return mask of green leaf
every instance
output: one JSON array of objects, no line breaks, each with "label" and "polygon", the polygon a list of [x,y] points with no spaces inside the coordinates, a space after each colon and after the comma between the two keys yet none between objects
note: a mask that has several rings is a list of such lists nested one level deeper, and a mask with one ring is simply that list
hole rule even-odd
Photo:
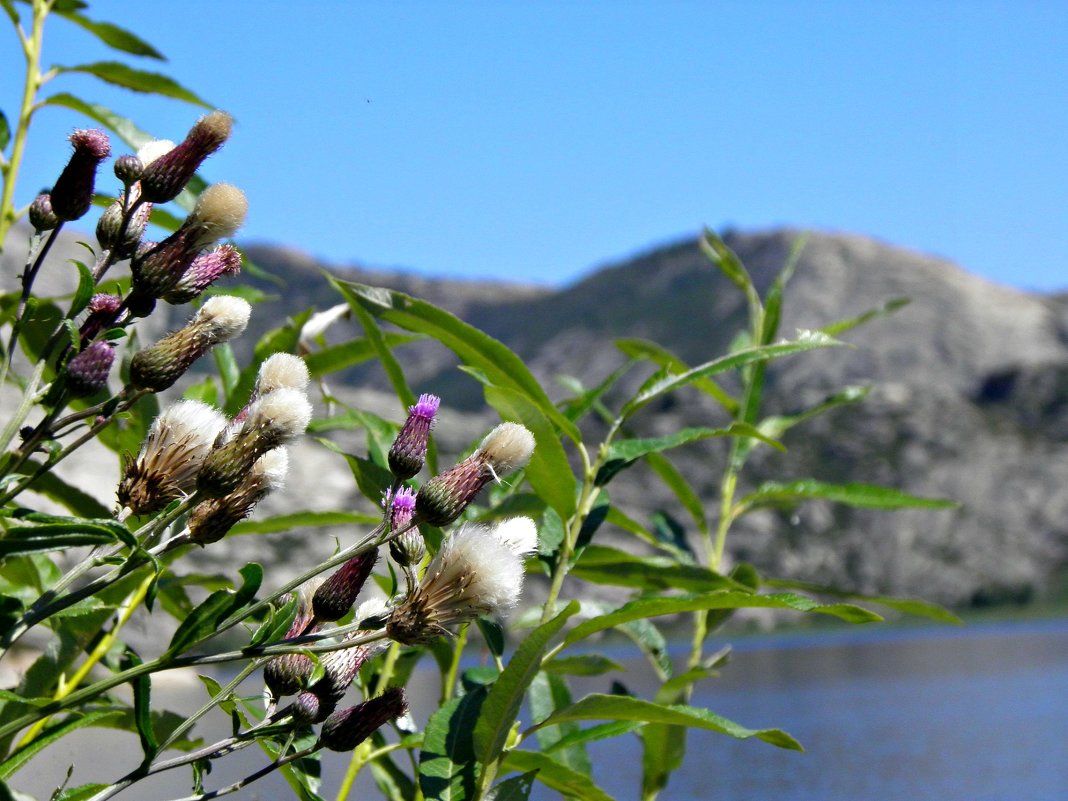
[{"label": "green leaf", "polygon": [[572,733],[562,738],[550,747],[541,749],[546,753],[550,754],[562,749],[599,740],[617,737],[640,729],[647,725],[641,722],[629,721],[615,721],[576,730]]},{"label": "green leaf", "polygon": [[10,141],[10,127],[6,117],[0,109],[0,151],[6,148]]},{"label": "green leaf", "polygon": [[235,398],[235,390],[241,375],[241,371],[230,343],[223,343],[213,348],[212,352],[222,385],[222,391],[226,401],[224,407],[228,409],[232,405],[237,404],[239,410],[246,399],[245,397]]},{"label": "green leaf", "polygon": [[105,719],[122,714],[121,710],[91,711],[83,715],[77,714],[67,717],[61,721],[45,728],[28,744],[15,752],[0,764],[0,780],[5,780],[43,749],[75,730],[99,724]]},{"label": "green leaf", "polygon": [[778,729],[751,730],[704,709],[683,705],[662,705],[632,697],[616,695],[590,694],[567,709],[560,710],[531,729],[535,729],[568,721],[601,720],[629,721],[678,725],[714,731],[739,739],[756,738],[781,748],[802,751],[802,747],[793,737]]},{"label": "green leaf", "polygon": [[802,411],[780,416],[770,416],[760,421],[759,430],[768,436],[778,439],[789,429],[804,421],[837,407],[863,401],[870,393],[871,387],[865,386],[851,385],[829,396],[822,401]]},{"label": "green leaf", "polygon": [[777,344],[745,348],[710,361],[677,375],[663,375],[643,388],[641,392],[624,406],[620,416],[627,418],[658,397],[693,383],[696,379],[729,371],[748,365],[822,348],[840,346],[842,343],[819,331],[801,331],[796,340]]},{"label": "green leaf", "polygon": [[12,0],[0,0],[0,8],[2,8],[7,15],[14,26],[18,26],[20,20],[17,12],[13,4]]},{"label": "green leaf", "polygon": [[215,107],[207,102],[166,75],[135,69],[119,62],[105,61],[67,67],[59,66],[53,68],[59,73],[80,73],[92,75],[107,83],[141,93],[154,94],[172,98],[210,109]]},{"label": "green leaf", "polygon": [[586,620],[567,633],[563,641],[566,647],[584,639],[592,634],[628,622],[658,616],[717,609],[766,608],[789,609],[797,611],[827,614],[852,623],[876,622],[883,618],[873,612],[850,604],[821,604],[809,598],[788,593],[765,595],[734,591],[721,591],[702,594],[639,599],[625,604],[616,611]]},{"label": "green leaf", "polygon": [[[540,720],[546,718],[558,709],[569,707],[573,702],[570,690],[565,679],[559,675],[551,675],[543,671],[536,675],[527,693],[529,714],[532,720]],[[592,767],[586,748],[580,744],[564,749],[559,749],[553,758],[580,773],[592,774]],[[571,722],[557,726],[544,728],[537,732],[538,745],[543,752],[547,752],[562,739],[576,733],[579,729],[578,724]]]},{"label": "green leaf", "polygon": [[454,352],[463,362],[482,371],[495,385],[512,388],[525,394],[556,427],[575,442],[581,442],[581,435],[576,426],[559,411],[519,357],[499,341],[463,322],[453,315],[426,302],[392,290],[331,279],[333,283],[346,298],[353,300],[379,317],[409,331],[426,334]]},{"label": "green leaf", "polygon": [[486,385],[484,391],[487,403],[499,412],[503,419],[520,423],[530,430],[534,437],[536,445],[530,461],[525,470],[526,477],[538,496],[546,501],[565,521],[575,512],[577,484],[557,431],[535,403],[520,391],[503,387]]},{"label": "green leaf", "polygon": [[[670,373],[680,374],[689,370],[690,366],[658,343],[636,338],[615,339],[615,346],[630,358],[647,360],[665,369]],[[693,383],[694,387],[715,399],[733,417],[739,407],[739,403],[710,378],[697,378]]]},{"label": "green leaf", "polygon": [[[343,370],[370,360],[377,354],[374,346],[367,338],[357,338],[304,355],[305,362],[313,378]],[[398,346],[425,339],[422,335],[388,332],[383,334],[383,343],[387,349],[392,350]]]},{"label": "green leaf", "polygon": [[416,403],[416,398],[405,377],[401,365],[386,342],[383,332],[368,309],[361,304],[358,298],[348,291],[338,282],[331,278],[331,282],[337,287],[348,303],[354,315],[364,330],[367,341],[372,347],[388,377],[395,393],[406,407]]},{"label": "green leaf", "polygon": [[219,624],[228,617],[248,604],[255,596],[262,581],[263,571],[259,564],[249,563],[239,571],[243,580],[241,587],[236,592],[229,590],[219,590],[212,593],[184,620],[175,632],[165,654],[171,656],[179,654],[214,634]]},{"label": "green leaf", "polygon": [[733,283],[743,292],[750,307],[750,319],[757,320],[762,316],[762,308],[759,296],[749,274],[736,254],[711,230],[706,228],[699,240],[699,247],[706,257]]},{"label": "green leaf", "polygon": [[485,797],[486,801],[528,801],[538,771],[530,771],[519,776],[513,777],[502,782],[493,787]]},{"label": "green leaf", "polygon": [[[146,764],[151,762],[158,750],[158,742],[153,729],[151,711],[151,677],[147,674],[135,678],[132,682],[134,706],[134,718]],[[122,665],[123,670],[140,666],[142,661],[138,654],[128,647]]]},{"label": "green leaf", "polygon": [[875,319],[892,314],[911,303],[910,299],[901,297],[889,300],[880,306],[869,310],[855,317],[835,322],[819,329],[830,336],[837,336]]},{"label": "green leaf", "polygon": [[614,671],[625,671],[625,666],[601,654],[584,654],[574,656],[553,658],[543,666],[543,670],[548,673],[584,676],[595,676]]},{"label": "green leaf", "polygon": [[50,799],[50,801],[86,801],[96,795],[101,791],[111,786],[109,784],[91,783],[72,788],[64,789]]},{"label": "green leaf", "polygon": [[796,590],[821,595],[850,599],[880,605],[903,613],[951,624],[962,624],[961,619],[950,611],[936,604],[917,599],[862,594],[809,582],[783,579],[766,579],[762,582],[769,587]]},{"label": "green leaf", "polygon": [[717,590],[745,588],[728,578],[700,566],[679,564],[676,559],[667,557],[639,557],[611,547],[590,545],[570,572],[573,576],[592,583],[639,588],[644,590],[673,589],[697,592],[709,592]]},{"label": "green leaf", "polygon": [[540,668],[541,661],[550,641],[564,625],[569,617],[578,611],[579,604],[573,601],[555,617],[533,630],[520,644],[503,671],[493,685],[482,707],[480,716],[473,733],[475,753],[480,762],[487,764],[497,759],[506,743],[509,732],[518,714],[524,694]]},{"label": "green leaf", "polygon": [[125,29],[110,23],[93,21],[78,13],[71,11],[57,11],[58,15],[81,27],[94,35],[104,43],[113,49],[134,55],[166,61],[165,57],[151,45],[129,31]]},{"label": "green leaf", "polygon": [[379,522],[380,516],[353,512],[333,511],[303,511],[283,515],[279,515],[259,520],[247,520],[237,524],[230,530],[230,536],[277,533],[302,528],[317,528],[325,526],[352,526],[373,525]]},{"label": "green leaf", "polygon": [[765,482],[755,491],[743,497],[735,505],[733,515],[737,517],[755,508],[771,506],[780,507],[789,507],[808,500],[824,500],[856,507],[885,510],[907,508],[945,509],[958,507],[959,503],[949,500],[915,496],[894,488],[875,485],[854,483],[846,484],[831,484],[813,480],[802,480],[788,483],[776,482]]},{"label": "green leaf", "polygon": [[682,506],[690,515],[700,532],[707,537],[710,532],[704,509],[704,503],[693,489],[687,480],[668,458],[658,453],[651,453],[646,456],[646,461],[649,466],[673,493]]},{"label": "green leaf", "polygon": [[0,540],[0,558],[5,558],[15,554],[50,551],[86,545],[97,545],[115,542],[118,536],[112,527],[86,523],[59,523],[31,526],[18,526],[8,529]]},{"label": "green leaf", "polygon": [[330,440],[323,438],[315,438],[328,449],[344,457],[348,464],[358,487],[364,496],[376,504],[380,502],[385,490],[393,484],[393,474],[386,468],[380,466],[368,459],[348,453]]},{"label": "green leaf", "polygon": [[431,715],[425,728],[423,746],[419,756],[419,785],[426,801],[461,801],[475,797],[480,768],[475,756],[472,734],[488,692],[484,686],[478,686],[458,698],[453,698]]},{"label": "green leaf", "polygon": [[569,799],[577,799],[581,801],[615,801],[610,796],[597,786],[587,774],[580,773],[562,764],[546,754],[538,752],[514,750],[508,753],[502,761],[502,768],[525,773],[536,772],[536,776],[539,781]]},{"label": "green leaf", "polygon": [[[156,138],[138,127],[130,120],[101,105],[88,103],[69,93],[58,93],[41,100],[41,106],[57,106],[71,109],[88,117],[118,135],[126,145],[135,150]],[[153,220],[155,224],[157,212],[164,215],[166,212],[154,206],[153,213]]]}]

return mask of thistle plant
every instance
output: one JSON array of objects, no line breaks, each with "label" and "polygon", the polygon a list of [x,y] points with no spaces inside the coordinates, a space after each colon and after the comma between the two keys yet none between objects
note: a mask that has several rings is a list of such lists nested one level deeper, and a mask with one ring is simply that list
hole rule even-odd
[{"label": "thistle plant", "polygon": [[[27,90],[4,150],[0,242],[23,214],[32,228],[20,288],[0,304],[5,346],[0,383],[18,396],[0,434],[0,661],[18,676],[0,695],[0,787],[9,795],[42,778],[55,801],[137,797],[139,781],[169,770],[188,774],[191,801],[221,797],[277,773],[301,799],[322,799],[321,760],[341,759],[348,768],[333,797],[344,801],[361,773],[370,773],[382,795],[395,801],[532,798],[534,782],[570,798],[605,799],[586,745],[607,736],[636,735],[642,743],[642,780],[633,797],[656,798],[684,758],[690,729],[799,749],[801,744],[779,728],[752,729],[690,704],[695,686],[726,666],[727,654],[710,637],[752,608],[865,623],[882,619],[873,606],[948,621],[952,614],[920,601],[879,598],[761,575],[758,567],[733,561],[730,539],[736,523],[754,510],[822,500],[884,508],[943,508],[950,504],[881,487],[796,480],[749,487],[745,470],[755,452],[781,450],[783,434],[811,417],[865,397],[852,387],[812,407],[776,416],[763,411],[764,374],[778,359],[809,358],[890,307],[781,340],[782,303],[797,255],[762,296],[735,255],[710,231],[700,241],[709,260],[744,296],[749,319],[729,352],[692,366],[652,342],[621,341],[625,364],[593,388],[571,380],[572,395],[556,403],[518,356],[493,338],[429,303],[393,290],[329,278],[340,304],[295,315],[238,352],[234,345],[256,317],[256,292],[222,295],[219,284],[238,274],[242,255],[231,242],[249,207],[244,192],[227,184],[206,185],[196,170],[231,137],[232,119],[211,109],[178,140],[113,142],[96,124],[130,135],[111,113],[61,94],[38,100],[40,87],[64,71],[40,69],[43,21],[60,5],[32,0],[26,30],[13,4],[0,3],[16,26],[27,62]],[[431,337],[454,352],[502,421],[441,468],[434,438],[442,398],[411,389],[397,349],[415,337]],[[33,114],[45,104],[89,112],[95,124],[70,136],[71,155],[51,188],[16,211],[14,185]],[[117,726],[136,734],[141,748],[117,765],[79,766],[73,778],[48,759],[47,746],[82,728]],[[62,269],[47,257],[65,226],[84,221],[94,202],[100,207],[92,264],[76,264],[78,285],[70,299],[44,297],[35,285],[43,270]],[[397,397],[395,420],[345,404],[326,383],[331,373],[370,358],[381,363]],[[671,490],[690,529],[673,539],[632,515],[617,476],[639,469]],[[646,437],[650,408],[673,393],[703,393],[719,407],[722,423]],[[325,512],[285,485],[313,470],[303,461],[315,447],[338,469],[351,471],[358,504],[336,498]],[[673,452],[715,437],[728,443],[717,469],[718,508],[708,513],[692,483],[671,461]],[[657,680],[653,698],[633,694],[597,645],[610,636],[631,637]],[[152,679],[162,672],[201,670],[207,698],[193,714],[169,713],[152,695]],[[276,536],[300,532],[286,563],[232,565],[233,538]],[[63,460],[84,446],[119,473],[105,498],[62,469]],[[90,21],[74,2],[61,12],[135,56],[154,57],[149,44]],[[209,789],[211,767],[235,759],[254,767],[237,782]],[[149,343],[144,324],[186,303],[180,327]],[[207,716],[229,720],[231,736],[208,744],[193,739]],[[573,699],[572,675],[599,677],[613,691]],[[137,81],[205,106],[197,96],[145,72]],[[348,317],[363,331],[334,345],[322,335]],[[417,682],[437,690],[436,704],[420,709],[406,690]],[[668,658],[667,627],[689,644],[682,660]],[[145,643],[126,634],[133,619],[160,635]],[[113,158],[114,195],[98,194],[107,159]],[[612,586],[617,603],[593,601],[589,585]],[[130,73],[88,64],[83,69],[106,80]],[[187,215],[152,216],[160,205],[178,201]],[[217,576],[191,567],[190,553],[217,566]],[[363,436],[356,447],[331,437],[346,430]],[[326,559],[311,543],[331,540],[338,546]],[[266,757],[234,756],[255,744]],[[283,499],[286,512],[264,509]]]}]

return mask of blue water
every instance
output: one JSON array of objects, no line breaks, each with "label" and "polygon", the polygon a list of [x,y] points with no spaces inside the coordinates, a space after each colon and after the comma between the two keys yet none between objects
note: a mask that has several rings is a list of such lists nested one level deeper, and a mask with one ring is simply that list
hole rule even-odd
[{"label": "blue water", "polygon": [[[756,740],[738,741],[711,732],[691,731],[686,762],[662,794],[663,799],[724,799],[732,801],[1063,801],[1068,800],[1068,620],[919,630],[862,628],[839,632],[748,638],[735,643],[733,658],[720,677],[700,684],[693,702],[750,728],[777,727],[788,731],[806,747],[807,753],[784,751]],[[633,738],[590,746],[597,782],[619,800],[638,797],[641,751]]]}]

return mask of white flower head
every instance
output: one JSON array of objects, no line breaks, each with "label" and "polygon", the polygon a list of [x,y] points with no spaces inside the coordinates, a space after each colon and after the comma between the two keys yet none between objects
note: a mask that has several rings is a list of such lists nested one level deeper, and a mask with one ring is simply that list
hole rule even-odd
[{"label": "white flower head", "polygon": [[248,202],[244,192],[231,184],[219,183],[210,186],[201,193],[193,210],[185,224],[195,233],[195,241],[197,249],[203,249],[213,246],[218,240],[232,237],[244,223],[248,209]]},{"label": "white flower head", "polygon": [[428,567],[422,581],[405,601],[392,612],[387,623],[387,631],[392,639],[408,644],[425,643],[442,634],[448,633],[449,627],[470,621],[478,617],[501,613],[514,607],[521,592],[524,574],[523,563],[511,545],[498,538],[492,529],[479,525],[467,525],[460,528],[447,537]]},{"label": "white flower head", "polygon": [[242,432],[256,432],[281,443],[300,435],[305,431],[311,419],[312,413],[311,405],[302,391],[291,388],[281,388],[268,393],[259,398],[252,406]]},{"label": "white flower head", "polygon": [[486,464],[498,475],[524,467],[530,461],[535,445],[534,437],[528,429],[518,423],[502,423],[489,432],[479,445],[478,451],[483,457]]},{"label": "white flower head", "polygon": [[277,389],[287,388],[303,390],[307,387],[310,377],[308,369],[303,359],[297,356],[287,353],[275,353],[262,362],[258,372],[254,395],[260,396],[265,395]]},{"label": "white flower head", "polygon": [[538,543],[538,534],[535,522],[529,517],[520,516],[502,520],[495,525],[492,530],[493,535],[501,542],[508,546],[519,558],[524,558],[536,552]]},{"label": "white flower head", "polygon": [[162,139],[154,139],[142,145],[137,151],[137,156],[143,165],[147,166],[160,157],[174,149],[176,145],[173,141]]},{"label": "white flower head", "polygon": [[245,299],[227,295],[218,295],[208,299],[193,318],[191,325],[201,327],[211,338],[213,342],[225,342],[241,334],[246,328],[251,315],[251,306]]}]

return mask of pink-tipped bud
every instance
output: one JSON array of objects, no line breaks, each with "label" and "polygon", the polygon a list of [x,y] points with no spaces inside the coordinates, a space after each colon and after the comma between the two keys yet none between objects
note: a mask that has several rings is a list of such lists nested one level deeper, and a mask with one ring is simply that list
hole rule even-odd
[{"label": "pink-tipped bud", "polygon": [[409,488],[403,486],[394,494],[387,491],[383,504],[389,516],[391,532],[405,531],[389,542],[389,553],[397,564],[405,568],[420,563],[426,552],[424,541],[418,529],[414,528],[404,531],[409,525],[414,515],[415,503],[415,492]]},{"label": "pink-tipped bud", "polygon": [[108,376],[115,357],[114,345],[107,342],[99,341],[91,344],[73,357],[67,365],[67,388],[73,397],[86,397],[92,395],[106,387]]},{"label": "pink-tipped bud", "polygon": [[315,619],[320,622],[331,622],[340,619],[350,610],[371,572],[377,559],[377,551],[372,550],[354,557],[345,563],[317,589],[313,597],[313,607]]},{"label": "pink-tipped bud", "polygon": [[388,463],[391,471],[396,478],[402,481],[414,477],[422,468],[425,461],[429,437],[436,413],[440,404],[440,398],[430,394],[421,394],[417,403],[409,408],[407,418],[391,447],[388,456]]},{"label": "pink-tipped bud", "polygon": [[448,470],[432,478],[420,488],[416,498],[416,512],[420,520],[440,527],[455,521],[483,487],[491,481],[499,480],[503,474],[522,467],[528,463],[534,448],[534,438],[527,428],[515,423],[500,424],[484,438],[479,447],[472,455]]},{"label": "pink-tipped bud", "polygon": [[407,713],[408,707],[403,688],[389,688],[381,695],[344,710],[331,714],[324,724],[320,733],[319,742],[322,746],[331,750],[343,752],[351,751],[385,724]]},{"label": "pink-tipped bud", "polygon": [[241,260],[240,252],[233,246],[225,244],[208,253],[198,256],[173,287],[161,297],[167,302],[176,305],[188,302],[196,298],[208,287],[221,277],[236,275],[240,272]]},{"label": "pink-tipped bud", "polygon": [[56,228],[60,224],[60,220],[53,211],[49,193],[41,193],[32,203],[28,212],[28,218],[31,224],[38,233]]},{"label": "pink-tipped bud", "polygon": [[110,143],[106,134],[102,131],[95,129],[84,129],[73,132],[70,137],[70,141],[74,148],[72,156],[51,191],[51,203],[53,211],[60,220],[68,221],[78,219],[88,211],[91,205],[97,169],[100,163],[110,155]]},{"label": "pink-tipped bud", "polygon": [[79,330],[83,344],[93,340],[100,332],[112,327],[117,320],[122,306],[122,300],[119,296],[106,293],[98,293],[92,297],[87,308],[88,313]]},{"label": "pink-tipped bud", "polygon": [[219,150],[229,137],[232,130],[232,118],[224,112],[215,111],[199,119],[194,125],[183,142],[146,164],[140,180],[144,197],[150,202],[159,203],[170,201],[182,191],[207,157]]}]

